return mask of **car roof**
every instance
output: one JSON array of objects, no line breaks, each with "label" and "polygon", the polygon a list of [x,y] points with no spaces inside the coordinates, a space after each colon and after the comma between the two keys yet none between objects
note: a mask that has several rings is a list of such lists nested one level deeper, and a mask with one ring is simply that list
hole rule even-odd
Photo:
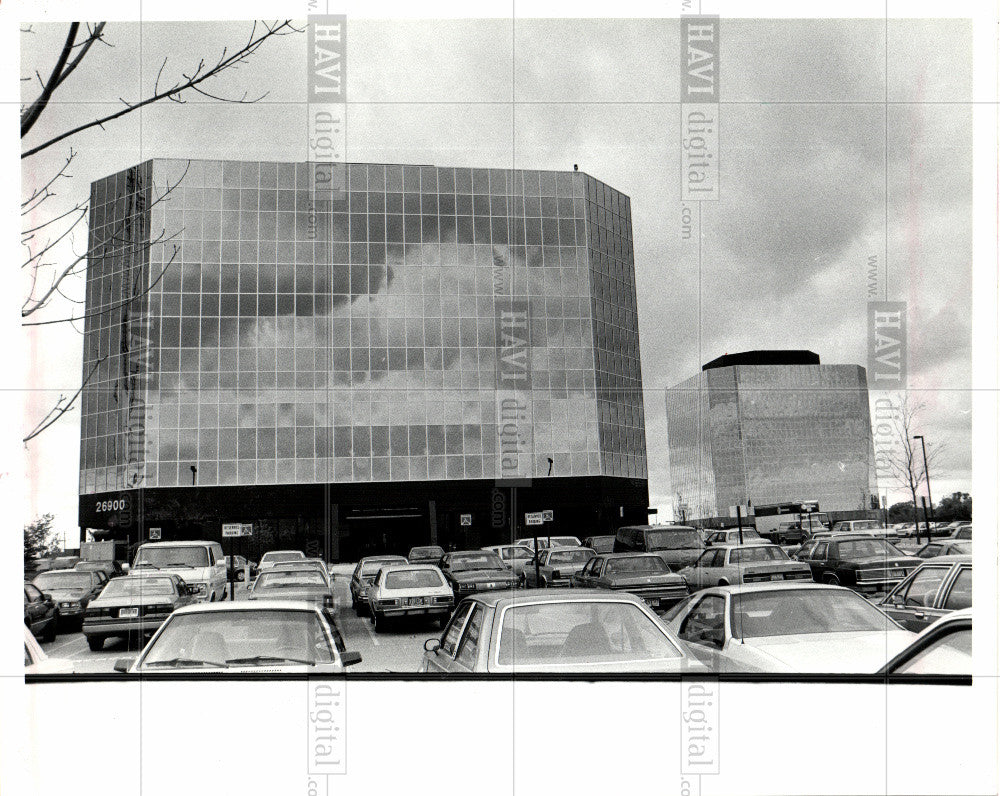
[{"label": "car roof", "polygon": [[972,554],[949,554],[947,555],[939,556],[935,558],[927,559],[927,563],[929,564],[937,560],[945,560],[949,563],[972,563],[973,559]]},{"label": "car roof", "polygon": [[191,540],[187,541],[149,541],[141,543],[140,547],[175,547],[184,546],[207,545],[214,545],[220,543],[204,540]]},{"label": "car roof", "polygon": [[735,594],[773,591],[808,590],[815,589],[841,591],[852,591],[846,587],[810,582],[797,583],[788,581],[772,582],[718,586],[710,587],[695,594],[717,593],[728,594]]},{"label": "car roof", "polygon": [[359,564],[367,562],[382,561],[403,563],[406,562],[405,556],[397,555],[377,555],[364,557],[359,560]]},{"label": "car roof", "polygon": [[419,545],[410,548],[411,552],[415,550],[444,550],[440,545]]},{"label": "car roof", "polygon": [[381,571],[388,572],[428,570],[432,570],[436,572],[440,572],[436,565],[428,562],[429,563],[406,564],[402,563],[389,565],[381,568]]},{"label": "car roof", "polygon": [[766,542],[762,544],[758,542],[753,544],[723,544],[715,545],[705,551],[711,550],[724,550],[747,549],[763,549],[767,548],[780,547],[779,545],[770,542]]},{"label": "car roof", "polygon": [[257,610],[295,610],[319,612],[315,604],[302,600],[295,600],[260,599],[251,601],[222,601],[207,603],[197,603],[174,610],[173,615],[200,613],[233,612]]},{"label": "car roof", "polygon": [[483,552],[494,552],[481,549],[469,549],[465,550],[461,550],[451,551],[445,554],[450,556],[459,555],[482,555]]},{"label": "car roof", "polygon": [[470,598],[489,607],[500,608],[508,606],[541,601],[548,602],[617,602],[626,601],[644,605],[643,601],[629,593],[604,589],[575,588],[568,590],[562,590],[546,588],[530,588],[526,589],[495,591],[476,594]]},{"label": "car roof", "polygon": [[553,548],[549,548],[545,551],[546,553],[555,552],[562,552],[582,550],[593,552],[592,548],[583,545],[575,546],[565,545]]},{"label": "car roof", "polygon": [[617,559],[637,558],[641,557],[650,558],[656,558],[662,560],[661,556],[654,552],[616,552],[614,553],[610,553],[598,554],[598,556],[608,560]]}]

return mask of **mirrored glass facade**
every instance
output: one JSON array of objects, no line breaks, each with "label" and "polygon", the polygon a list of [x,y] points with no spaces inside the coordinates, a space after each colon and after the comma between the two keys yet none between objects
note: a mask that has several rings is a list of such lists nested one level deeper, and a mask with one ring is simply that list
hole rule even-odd
[{"label": "mirrored glass facade", "polygon": [[[309,164],[154,160],[92,184],[91,246],[104,253],[89,262],[83,373],[88,379],[82,398],[81,495],[151,487],[389,482],[495,478],[498,458],[497,363],[498,305],[513,298],[527,305],[531,475],[560,477],[601,476],[646,480],[646,464],[629,199],[583,172],[549,172],[352,163],[343,194],[323,197],[309,191]],[[496,275],[502,270],[506,280],[500,296]]]},{"label": "mirrored glass facade", "polygon": [[666,392],[672,497],[690,519],[729,515],[732,505],[758,505],[801,500],[817,500],[824,511],[860,511],[869,508],[872,494],[877,494],[866,373],[859,365],[742,365],[707,369]]}]

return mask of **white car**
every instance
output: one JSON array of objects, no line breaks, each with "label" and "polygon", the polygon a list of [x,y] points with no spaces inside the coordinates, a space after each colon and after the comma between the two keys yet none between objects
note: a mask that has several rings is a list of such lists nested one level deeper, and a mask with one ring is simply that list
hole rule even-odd
[{"label": "white car", "polygon": [[305,554],[299,550],[277,550],[264,553],[258,565],[258,572],[263,569],[281,563],[306,560]]},{"label": "white car", "polygon": [[876,672],[889,657],[906,647],[915,637],[860,595],[847,588],[821,584],[770,583],[709,588],[693,595],[666,613],[668,625],[700,660],[715,672],[740,672],[855,674]]},{"label": "white car", "polygon": [[24,632],[24,656],[25,674],[72,674],[74,670],[73,660],[49,658],[41,648],[30,630],[25,625]]},{"label": "white car", "polygon": [[137,659],[125,658],[116,661],[114,671],[136,673],[162,673],[186,676],[193,672],[260,673],[342,673],[345,667],[361,662],[361,653],[339,651],[336,641],[337,637],[320,606],[310,602],[290,600],[259,600],[191,605],[174,611],[150,640]]},{"label": "white car", "polygon": [[743,545],[720,545],[709,548],[692,564],[678,571],[692,591],[712,586],[745,583],[777,581],[812,581],[812,570],[806,563],[792,560],[779,546],[762,542],[749,542]]},{"label": "white car", "polygon": [[[541,549],[560,546],[567,547],[582,547],[581,540],[574,536],[552,536],[539,534],[538,538],[538,547]],[[528,547],[531,551],[535,550],[534,537],[529,537],[516,540],[515,545]]]},{"label": "white car", "polygon": [[172,541],[168,542],[147,542],[138,547],[130,573],[139,574],[152,571],[160,575],[174,574],[181,578],[192,595],[197,599],[206,602],[213,602],[226,599],[228,572],[221,544],[217,542],[201,541]]},{"label": "white car", "polygon": [[739,529],[726,529],[710,532],[706,537],[705,541],[707,545],[728,545],[751,544],[769,544],[769,542],[761,537],[755,529],[749,528],[742,530],[742,535],[743,541],[741,542]]},{"label": "white car", "polygon": [[972,608],[956,610],[939,619],[920,633],[911,644],[889,661],[879,673],[886,674],[933,675],[972,675]]},{"label": "white car", "polygon": [[380,569],[373,582],[366,590],[371,613],[371,621],[377,631],[384,629],[388,619],[412,616],[426,617],[440,622],[442,627],[449,617],[454,604],[453,590],[438,567],[425,564],[384,566]]}]

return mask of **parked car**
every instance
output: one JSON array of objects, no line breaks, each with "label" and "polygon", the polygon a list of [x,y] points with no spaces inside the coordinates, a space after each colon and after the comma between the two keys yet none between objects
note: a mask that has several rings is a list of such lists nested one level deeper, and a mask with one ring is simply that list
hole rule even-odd
[{"label": "parked car", "polygon": [[864,592],[875,593],[888,590],[897,584],[922,562],[919,558],[904,554],[887,541],[865,534],[836,536],[819,540],[804,553],[799,558],[810,566],[815,582],[848,586]]},{"label": "parked car", "polygon": [[740,529],[725,529],[710,532],[705,539],[705,544],[709,546],[718,545],[763,544],[769,544],[769,542],[760,536],[755,529],[745,527],[742,531],[742,542],[740,541]]},{"label": "parked car", "polygon": [[639,597],[653,609],[667,608],[688,595],[689,591],[685,579],[678,574],[672,573],[659,555],[645,553],[613,553],[594,556],[582,570],[571,578],[571,586],[578,588],[593,588],[628,592]]},{"label": "parked car", "polygon": [[864,533],[877,530],[881,528],[881,523],[877,520],[865,519],[863,520],[845,520],[834,522],[831,528],[833,532],[849,533],[853,534],[861,532]]},{"label": "parked car", "polygon": [[170,615],[136,659],[124,658],[115,662],[115,670],[121,672],[189,675],[199,671],[213,672],[223,670],[233,674],[261,672],[342,674],[345,667],[361,662],[361,653],[339,651],[336,642],[337,637],[323,611],[314,604],[302,601],[260,600],[189,605],[179,609]]},{"label": "parked car", "polygon": [[879,606],[890,616],[907,629],[919,632],[943,616],[953,611],[972,607],[972,557],[968,555],[955,555],[930,559],[914,571],[879,602]]},{"label": "parked car", "polygon": [[24,671],[25,675],[44,674],[72,674],[74,670],[73,660],[49,658],[38,644],[32,632],[26,626],[24,632]]},{"label": "parked car", "polygon": [[600,535],[598,536],[590,536],[583,539],[582,546],[592,548],[597,554],[611,553],[613,550],[615,535]]},{"label": "parked car", "polygon": [[102,560],[98,561],[79,561],[72,569],[79,571],[95,571],[102,572],[108,580],[123,575],[124,571],[119,561]]},{"label": "parked car", "polygon": [[249,566],[250,581],[257,576],[257,565],[253,562],[240,555],[231,556],[226,554],[225,559],[227,570],[227,579],[232,579],[241,582],[246,581],[247,567]]},{"label": "parked car", "polygon": [[[539,534],[538,538],[538,549],[544,549],[555,546],[566,546],[577,547],[582,546],[580,539],[574,536],[559,536],[543,535]],[[525,546],[534,551],[535,549],[535,537],[528,537],[515,540],[515,545]]]},{"label": "parked car", "polygon": [[859,594],[846,588],[812,583],[767,583],[714,587],[694,594],[667,613],[668,626],[712,671],[750,673],[757,672],[842,674],[876,672],[889,655],[904,649],[914,637]]},{"label": "parked car", "polygon": [[227,570],[222,545],[218,542],[193,540],[189,541],[145,542],[137,548],[130,573],[142,570],[154,571],[160,574],[174,574],[183,579],[190,593],[197,599],[209,602],[225,599],[227,591]]},{"label": "parked car", "polygon": [[410,565],[384,565],[376,575],[376,579],[368,588],[368,600],[371,607],[371,621],[377,633],[386,627],[388,620],[416,616],[429,618],[440,623],[442,629],[449,616],[454,604],[453,590],[438,567],[426,564]]},{"label": "parked car", "polygon": [[420,671],[444,673],[490,672],[495,673],[546,673],[573,674],[654,672],[659,673],[699,672],[705,670],[643,602],[632,594],[604,590],[576,589],[562,591],[530,589],[513,593],[496,592],[468,597],[460,602],[440,638],[427,639]]},{"label": "parked car", "polygon": [[321,577],[328,588],[332,598],[333,592],[333,579],[327,566],[321,559],[315,558],[302,558],[272,565],[268,570],[274,569],[287,570],[302,570],[315,572]]},{"label": "parked car", "polygon": [[52,559],[51,569],[56,570],[71,569],[82,560],[80,556],[57,556]]},{"label": "parked car", "polygon": [[413,564],[424,563],[437,564],[446,551],[440,546],[436,545],[412,547],[406,557],[407,561]]},{"label": "parked car", "polygon": [[693,562],[701,555],[705,548],[702,538],[696,529],[690,526],[628,526],[620,528],[617,533],[614,545],[614,552],[654,552],[660,555],[668,566],[675,570],[679,569]]},{"label": "parked car", "polygon": [[300,550],[278,550],[265,552],[262,556],[258,565],[258,572],[266,567],[285,562],[305,559],[305,554]]},{"label": "parked car", "polygon": [[525,584],[525,568],[533,565],[535,555],[531,548],[521,545],[496,545],[482,548],[498,555],[502,562],[512,570],[517,578],[519,587]]},{"label": "parked car", "polygon": [[972,609],[968,608],[950,613],[940,618],[924,630],[903,650],[891,658],[879,673],[889,675],[971,675],[973,663],[972,654]]},{"label": "parked car", "polygon": [[351,595],[352,607],[359,616],[368,610],[367,594],[366,589],[374,579],[381,567],[388,564],[404,564],[408,563],[407,559],[401,556],[389,555],[364,557],[360,560],[353,571],[349,587]]},{"label": "parked car", "polygon": [[926,544],[915,551],[914,555],[919,558],[926,559],[943,556],[962,555],[971,555],[972,550],[971,545],[971,540],[963,540],[947,538],[937,541],[933,541]]},{"label": "parked car", "polygon": [[45,593],[35,585],[26,581],[24,581],[24,624],[35,636],[47,642],[55,640],[60,618],[57,604],[51,594]]},{"label": "parked car", "polygon": [[34,578],[33,583],[39,590],[50,595],[57,604],[59,611],[59,620],[61,624],[80,626],[89,603],[100,593],[104,583],[100,573],[67,569],[45,571]]},{"label": "parked car", "polygon": [[571,577],[582,569],[595,554],[592,549],[583,547],[551,547],[538,553],[538,568],[532,563],[524,567],[524,585],[528,587],[569,587]]},{"label": "parked car", "polygon": [[162,574],[140,570],[140,574],[133,574],[112,579],[89,605],[82,623],[82,630],[92,651],[102,650],[107,637],[117,637],[127,639],[130,646],[138,647],[138,638],[152,635],[175,609],[193,603],[196,599],[181,578],[175,574]]},{"label": "parked car", "polygon": [[325,568],[295,566],[294,562],[269,567],[259,574],[250,589],[248,599],[253,600],[299,600],[315,604],[332,615],[335,608],[333,587]]},{"label": "parked car", "polygon": [[498,556],[487,551],[479,550],[449,552],[441,559],[440,568],[453,590],[456,599],[473,592],[512,589],[517,586],[517,579],[512,570],[506,567]]},{"label": "parked car", "polygon": [[779,546],[762,542],[758,544],[732,545],[715,547],[704,552],[698,560],[678,572],[685,580],[689,588],[693,591],[711,586],[773,581],[812,580],[812,571],[807,564],[791,560]]}]

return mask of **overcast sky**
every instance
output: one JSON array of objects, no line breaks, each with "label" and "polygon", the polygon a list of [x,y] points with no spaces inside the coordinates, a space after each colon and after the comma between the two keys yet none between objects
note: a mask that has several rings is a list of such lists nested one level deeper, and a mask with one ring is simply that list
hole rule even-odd
[{"label": "overcast sky", "polygon": [[[703,205],[702,268],[693,241],[681,238],[679,186],[679,30],[677,20],[519,20],[513,29],[510,20],[351,21],[348,36],[348,160],[570,170],[574,165],[631,196],[651,505],[670,500],[663,390],[694,374],[703,363],[724,353],[757,348],[809,348],[826,363],[865,363],[868,256],[879,256],[879,290],[909,305],[909,383],[929,404],[921,424],[928,441],[947,443],[939,471],[931,474],[936,498],[971,485],[971,107],[971,25],[958,21],[890,21],[887,55],[884,20],[723,20],[721,28],[721,200]],[[80,156],[51,211],[87,197],[90,181],[150,157],[305,160],[305,34],[268,42],[248,66],[212,87],[215,93],[271,92],[259,105],[237,106],[200,101],[157,106],[71,140]],[[115,48],[97,47],[59,92],[26,143],[32,144],[148,92],[165,56],[169,56],[161,83],[247,37],[251,24],[110,23],[106,35]],[[60,531],[76,529],[80,414],[75,411],[28,446],[32,514],[54,511]],[[81,379],[81,337],[64,326],[44,327],[29,338],[32,394],[26,428],[48,411],[56,395],[75,392]],[[66,27],[59,24],[22,36],[22,74],[50,70]],[[68,152],[68,141],[24,162],[24,193],[49,178]],[[48,317],[62,317],[71,306],[61,302]],[[81,297],[82,280],[66,291]]]}]

